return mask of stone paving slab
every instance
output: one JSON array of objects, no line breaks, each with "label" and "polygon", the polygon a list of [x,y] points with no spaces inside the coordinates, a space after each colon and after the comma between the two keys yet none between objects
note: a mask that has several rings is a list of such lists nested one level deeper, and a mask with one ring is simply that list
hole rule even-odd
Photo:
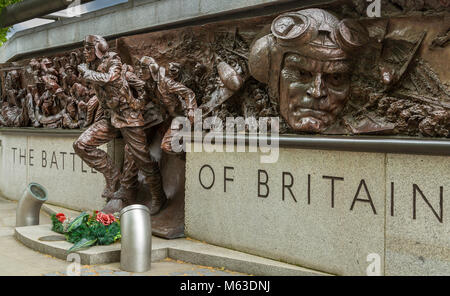
[{"label": "stone paving slab", "polygon": [[[2,218],[8,217],[8,219],[0,219],[0,251],[0,276],[37,276],[41,275],[54,276],[62,276],[67,275],[67,269],[72,262],[68,262],[49,255],[38,252],[29,248],[14,238],[15,224],[15,210],[17,203],[0,198],[0,209],[2,212]],[[120,270],[120,263],[116,262],[115,263],[92,265],[82,265],[80,271],[80,276],[172,276],[193,274],[200,275],[234,275],[239,273],[203,266],[199,266],[166,258],[158,262],[153,262],[151,270],[144,273],[130,273]],[[40,221],[47,224],[50,224],[50,219],[45,210],[41,212]],[[67,212],[67,209],[57,209],[58,211]]]},{"label": "stone paving slab", "polygon": [[65,208],[51,204],[47,203],[45,203],[42,207],[42,211],[46,212],[49,215],[60,213],[64,213],[67,217],[76,218],[82,212],[74,210]]},{"label": "stone paving slab", "polygon": [[[153,262],[150,271],[139,273],[128,272],[120,270],[120,263],[113,263],[105,265],[96,265],[98,266],[85,265],[81,266],[79,275],[82,276],[247,276],[249,275],[223,269],[219,269],[205,266],[195,265],[177,260],[167,258],[158,262]],[[67,276],[68,274],[66,270],[60,270],[62,271],[51,272],[43,274],[45,276]]]},{"label": "stone paving slab", "polygon": [[[0,215],[0,248],[3,252],[0,252],[0,276],[9,276],[13,275],[30,276],[34,276],[65,268],[68,264],[67,261],[62,261],[48,255],[42,254],[31,249],[14,239],[15,216],[15,212],[17,204],[16,202],[9,201],[0,197],[0,209],[2,212]],[[48,215],[41,211],[40,220],[41,223],[50,223],[50,219]]]},{"label": "stone paving slab", "polygon": [[167,241],[169,250],[167,255],[171,258],[175,258],[180,260],[197,264],[221,268],[225,268],[229,270],[237,270],[249,274],[264,276],[307,276],[330,275],[324,273],[285,263],[233,250],[208,244],[188,238],[183,239]]},{"label": "stone paving slab", "polygon": [[[152,237],[152,268],[148,273],[127,274],[120,270],[120,242],[109,246],[96,246],[79,252],[82,263],[81,275],[87,276],[112,275],[153,275],[173,276],[200,275],[212,276],[235,275],[323,275],[323,273],[276,261],[259,257],[220,247],[214,246],[188,238],[184,239],[168,240]],[[4,215],[0,219],[0,248],[8,251],[0,254],[0,275],[65,275],[68,264],[66,250],[73,245],[65,241],[48,242],[38,241],[39,237],[56,234],[51,229],[49,214],[55,211],[67,213],[71,216],[77,216],[78,212],[68,213],[67,209],[46,205],[51,210],[41,211],[41,225],[15,228],[15,208],[17,203],[6,200],[0,198],[0,210],[4,210]],[[17,237],[14,240],[13,234]]]},{"label": "stone paving slab", "polygon": [[[15,238],[28,247],[39,252],[53,256],[59,259],[66,260],[67,256],[68,256],[67,251],[73,244],[66,241],[39,241],[39,238],[50,235],[55,235],[56,233],[51,230],[51,224],[42,225],[19,227],[15,228]],[[87,265],[90,264],[99,264],[112,262],[116,262],[120,260],[120,243],[116,243],[106,246],[95,246],[88,249],[77,252],[80,256],[81,260],[81,264]]]},{"label": "stone paving slab", "polygon": [[[52,276],[63,276],[67,275],[67,269],[73,262],[66,261],[66,257],[62,260],[50,255],[41,253],[26,246],[14,238],[15,226],[15,211],[17,202],[7,200],[0,197],[0,250],[0,276],[37,276],[41,275]],[[153,258],[165,258],[157,262],[153,262],[150,271],[143,273],[131,273],[120,270],[120,262],[104,264],[88,265],[81,265],[80,272],[80,276],[172,276],[195,275],[246,275],[226,270],[204,266],[200,266],[177,260],[166,258],[168,249],[162,249],[163,253]],[[47,224],[46,228],[50,227],[50,211],[41,211],[40,219],[41,223]],[[53,210],[66,213],[70,216],[78,216],[77,212],[70,213],[67,209],[50,206]],[[96,250],[88,249],[88,252]]]},{"label": "stone paving slab", "polygon": [[[316,271],[244,253],[220,247],[213,246],[202,242],[189,239],[183,239],[167,240],[156,237],[152,237],[152,262],[160,261],[167,257],[185,262],[226,270],[235,270],[246,274],[263,275],[286,275],[290,276],[299,275],[327,275]],[[34,226],[21,227],[15,228],[15,237],[25,245],[42,253],[50,255],[63,260],[67,258],[67,250],[73,245],[65,241],[50,242],[37,240],[41,237],[56,234],[51,229],[51,224]],[[120,262],[120,242],[107,246],[95,246],[88,249],[76,252],[80,255],[82,265],[102,264],[116,262]],[[202,273],[202,270],[196,272]]]}]

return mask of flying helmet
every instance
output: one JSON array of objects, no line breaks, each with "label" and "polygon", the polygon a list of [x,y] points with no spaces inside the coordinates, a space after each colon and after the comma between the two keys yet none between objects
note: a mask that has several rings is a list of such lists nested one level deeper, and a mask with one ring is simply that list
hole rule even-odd
[{"label": "flying helmet", "polygon": [[368,40],[368,34],[365,28],[361,26],[356,20],[345,19],[340,21],[337,17],[326,11],[321,9],[307,9],[298,11],[285,13],[280,15],[274,19],[271,25],[271,33],[255,41],[252,46],[249,57],[249,69],[253,77],[260,81],[269,85],[270,94],[272,98],[278,98],[279,78],[285,54],[290,53],[296,53],[302,56],[321,61],[348,61],[352,52],[365,44]]},{"label": "flying helmet", "polygon": [[179,63],[174,62],[170,62],[168,66],[169,73],[173,76],[171,77],[178,77],[180,74],[181,68],[181,64]]},{"label": "flying helmet", "polygon": [[95,55],[100,59],[105,55],[109,48],[108,44],[104,38],[98,35],[87,35],[85,38],[85,44],[90,46],[94,46],[95,48]]},{"label": "flying helmet", "polygon": [[158,81],[158,74],[161,68],[156,62],[154,58],[152,57],[147,56],[143,56],[139,61],[141,65],[149,68],[151,75],[154,81]]},{"label": "flying helmet", "polygon": [[53,62],[48,58],[43,58],[41,62],[41,64],[48,66],[53,64]]}]

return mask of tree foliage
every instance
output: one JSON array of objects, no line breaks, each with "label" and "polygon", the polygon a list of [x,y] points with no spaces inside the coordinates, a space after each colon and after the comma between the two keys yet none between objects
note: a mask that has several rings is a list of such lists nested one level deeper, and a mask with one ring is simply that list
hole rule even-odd
[{"label": "tree foliage", "polygon": [[[6,43],[7,38],[6,36],[10,29],[10,27],[5,27],[7,28],[0,28],[0,46],[2,46],[5,41]],[[0,14],[4,7],[6,7],[17,2],[23,1],[21,0],[0,0]]]}]

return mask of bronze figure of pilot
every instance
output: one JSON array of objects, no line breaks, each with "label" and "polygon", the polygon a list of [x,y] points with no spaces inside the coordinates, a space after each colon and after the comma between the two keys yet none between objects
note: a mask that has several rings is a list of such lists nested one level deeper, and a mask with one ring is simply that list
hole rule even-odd
[{"label": "bronze figure of pilot", "polygon": [[[137,176],[139,170],[145,178],[143,183],[148,185],[153,200],[165,199],[158,163],[151,158],[145,128],[157,125],[163,121],[161,114],[154,113],[149,117],[144,118],[145,106],[148,104],[144,89],[145,82],[138,79],[127,80],[127,66],[123,65],[117,53],[110,51],[107,43],[104,38],[96,35],[90,35],[85,38],[84,49],[85,64],[79,64],[78,69],[84,80],[90,83],[94,87],[98,101],[103,111],[103,116],[86,130],[73,145],[75,151],[90,167],[95,169],[104,175],[106,182],[106,187],[102,195],[108,202],[103,211],[107,213],[119,212],[124,206],[132,203],[136,195],[138,182]],[[105,151],[98,149],[99,146],[108,142],[121,134],[125,143],[125,164],[122,174]],[[152,214],[159,213],[161,205],[151,209]]]},{"label": "bronze figure of pilot", "polygon": [[140,61],[143,70],[150,72],[151,78],[156,84],[156,94],[159,99],[161,107],[166,111],[168,116],[172,119],[169,129],[164,134],[161,145],[161,149],[168,154],[174,153],[172,143],[174,137],[180,130],[182,126],[179,117],[186,116],[190,123],[194,124],[194,113],[197,108],[197,104],[195,94],[192,90],[176,80],[180,70],[180,65],[177,63],[169,63],[168,71],[157,63],[154,58],[147,56],[143,56]]},{"label": "bronze figure of pilot", "polygon": [[341,21],[327,11],[320,9],[307,9],[299,11],[284,13],[273,20],[271,27],[271,34],[266,35],[256,41],[252,47],[249,58],[249,66],[252,76],[262,82],[268,84],[271,97],[278,101],[281,115],[293,130],[299,132],[323,132],[330,128],[336,123],[338,116],[345,106],[350,92],[351,57],[355,51],[367,42],[368,34],[362,26],[355,21],[346,19]]}]

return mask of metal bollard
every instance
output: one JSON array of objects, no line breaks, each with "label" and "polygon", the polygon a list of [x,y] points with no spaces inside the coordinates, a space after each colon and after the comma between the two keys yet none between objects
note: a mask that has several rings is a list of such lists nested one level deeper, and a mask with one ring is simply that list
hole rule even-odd
[{"label": "metal bollard", "polygon": [[35,183],[30,183],[27,187],[22,196],[18,204],[16,212],[16,227],[38,225],[39,223],[40,210],[43,203],[44,203],[48,200],[48,196],[47,192],[45,188],[39,184]]},{"label": "metal bollard", "polygon": [[150,270],[151,266],[152,239],[151,218],[149,209],[145,206],[136,204],[128,206],[121,210],[120,214],[121,234],[121,250],[120,269],[125,271],[134,272],[144,272]]}]

